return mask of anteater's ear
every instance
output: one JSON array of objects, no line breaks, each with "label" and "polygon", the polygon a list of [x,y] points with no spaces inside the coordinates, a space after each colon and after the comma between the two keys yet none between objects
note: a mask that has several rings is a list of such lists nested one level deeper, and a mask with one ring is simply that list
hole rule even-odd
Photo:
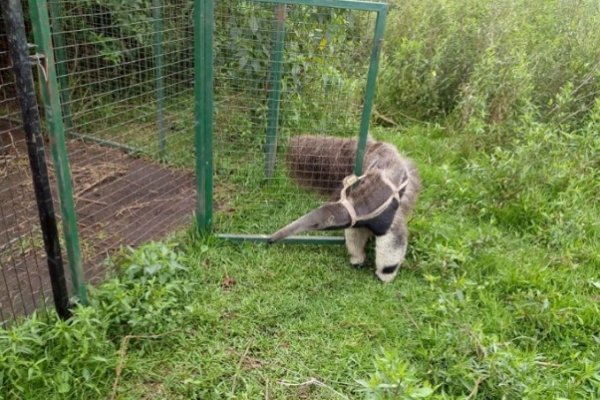
[{"label": "anteater's ear", "polygon": [[328,203],[306,214],[273,234],[269,239],[269,243],[273,243],[291,235],[308,231],[332,229],[340,229],[349,227],[351,224],[351,219],[350,215],[346,209],[341,203]]}]

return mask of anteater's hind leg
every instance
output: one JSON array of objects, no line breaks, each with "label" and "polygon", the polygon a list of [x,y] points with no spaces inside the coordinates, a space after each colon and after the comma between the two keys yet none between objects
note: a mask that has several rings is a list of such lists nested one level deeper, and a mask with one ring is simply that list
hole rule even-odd
[{"label": "anteater's hind leg", "polygon": [[393,224],[388,232],[376,238],[376,274],[379,279],[384,282],[390,282],[395,278],[398,269],[404,260],[407,248],[408,231],[404,219],[400,213],[398,213]]},{"label": "anteater's hind leg", "polygon": [[366,256],[365,253],[365,246],[371,234],[369,230],[365,228],[349,228],[344,231],[345,235],[345,240],[347,249],[350,255],[350,261],[353,266],[358,267],[362,267],[364,264]]}]

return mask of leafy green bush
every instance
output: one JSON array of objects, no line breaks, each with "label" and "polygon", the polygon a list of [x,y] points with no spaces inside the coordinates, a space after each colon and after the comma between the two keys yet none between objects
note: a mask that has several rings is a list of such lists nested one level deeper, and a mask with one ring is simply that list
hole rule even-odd
[{"label": "leafy green bush", "polygon": [[[366,65],[368,67],[371,28],[364,15],[351,11],[299,5],[291,5],[286,8],[284,50],[282,68],[281,93],[282,126],[299,131],[310,127],[314,129],[314,121],[320,121],[328,127],[344,131],[350,123],[355,122],[359,109],[361,88],[357,81],[365,82]],[[217,106],[227,109],[227,114],[237,107],[250,112],[252,122],[265,125],[268,95],[272,85],[270,74],[275,43],[276,19],[275,7],[271,4],[248,1],[217,2],[216,12],[214,77]]]},{"label": "leafy green bush", "polygon": [[418,378],[414,370],[407,361],[405,361],[395,352],[383,352],[385,353],[375,360],[375,372],[370,375],[369,379],[356,381],[363,387],[367,399],[396,399],[411,400],[431,398],[435,390],[429,383]]},{"label": "leafy green bush", "polygon": [[[164,53],[168,59],[164,66],[163,76],[170,82],[193,79],[191,64],[193,55],[192,2],[188,0],[164,0],[160,9],[160,24],[156,25],[152,0],[140,0],[132,2],[125,2],[114,0],[86,0],[82,1],[60,1],[60,15],[53,16],[53,24],[60,26],[60,30],[54,29],[54,35],[63,39],[71,91],[82,91],[82,95],[105,93],[109,94],[114,98],[131,98],[132,94],[141,95],[155,90],[156,58],[153,45],[159,39]],[[173,84],[166,84],[166,90],[176,89]],[[160,28],[160,37],[156,35],[156,28]]]},{"label": "leafy green bush", "polygon": [[83,397],[98,397],[107,387],[116,363],[115,345],[108,338],[106,319],[97,310],[90,308],[79,308],[72,319],[68,323],[51,316],[49,320],[43,320],[41,316],[35,314],[22,324],[7,330],[0,330],[0,386],[2,390],[0,398],[5,399],[64,398],[73,391],[81,393]]},{"label": "leafy green bush", "polygon": [[178,278],[186,271],[181,254],[175,252],[172,245],[157,243],[149,243],[135,250],[131,250],[127,259],[123,262],[120,276],[110,280],[102,285],[101,290],[93,293],[93,300],[91,306],[99,309],[101,314],[106,316],[110,322],[110,331],[114,334],[120,335],[131,334],[146,334],[158,330],[168,330],[174,320],[174,316],[185,310],[185,298],[189,293],[192,283]]},{"label": "leafy green bush", "polygon": [[37,399],[66,398],[76,393],[76,398],[100,398],[105,396],[114,379],[119,344],[124,336],[135,334],[160,334],[173,328],[173,316],[185,309],[185,299],[194,283],[181,279],[181,274],[185,271],[182,256],[169,245],[150,243],[128,253],[123,265],[124,269],[120,276],[107,281],[100,288],[92,290],[90,307],[77,307],[72,318],[68,321],[59,320],[52,313],[47,320],[36,314],[19,324],[7,330],[0,330],[0,399]]}]

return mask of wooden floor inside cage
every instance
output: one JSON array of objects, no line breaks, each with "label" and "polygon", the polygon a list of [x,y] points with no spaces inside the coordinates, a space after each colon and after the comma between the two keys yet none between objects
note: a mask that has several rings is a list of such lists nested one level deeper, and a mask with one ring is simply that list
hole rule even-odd
[{"label": "wooden floor inside cage", "polygon": [[[72,172],[74,195],[86,281],[96,283],[106,275],[105,258],[122,246],[135,246],[147,241],[160,239],[189,223],[195,206],[195,181],[192,171],[171,168],[141,157],[135,157],[121,150],[75,140],[68,140],[68,147]],[[7,314],[27,314],[43,304],[51,304],[46,300],[51,297],[48,273],[32,184],[23,132],[19,129],[12,129],[8,138],[11,144],[6,152],[0,156],[0,174],[3,188],[15,188],[0,191],[0,233],[0,264],[3,280],[0,290],[0,306]],[[55,188],[55,213],[60,214]],[[54,186],[53,167],[49,164],[52,186]],[[46,148],[48,160],[51,149]],[[67,257],[63,250],[63,257],[66,263]]]}]

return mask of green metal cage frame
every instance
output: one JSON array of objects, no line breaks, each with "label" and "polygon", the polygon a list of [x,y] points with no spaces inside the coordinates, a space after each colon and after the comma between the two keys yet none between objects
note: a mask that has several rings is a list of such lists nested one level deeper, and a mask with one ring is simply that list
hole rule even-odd
[{"label": "green metal cage frame", "polygon": [[[41,60],[40,89],[48,125],[53,161],[55,167],[65,243],[71,274],[73,291],[79,302],[87,304],[87,296],[83,272],[81,248],[73,195],[72,178],[66,145],[66,130],[71,126],[65,64],[60,62],[65,59],[59,22],[62,11],[59,3],[45,0],[28,0],[36,51]],[[202,234],[212,233],[213,212],[213,40],[215,0],[194,0],[194,63],[195,85],[195,126],[194,130],[196,155],[195,164],[197,197],[196,202],[196,219],[198,231]],[[285,19],[286,5],[300,5],[376,12],[373,42],[368,69],[362,114],[360,121],[358,148],[355,164],[355,173],[361,172],[374,96],[382,42],[388,7],[387,3],[358,0],[248,0],[258,3],[276,4],[273,58],[269,72],[269,79],[274,89],[270,94],[266,105],[270,121],[267,127],[267,156],[265,162],[265,175],[271,176],[275,163],[274,155],[277,144],[279,105],[281,91],[282,61],[285,36]],[[161,0],[153,0],[154,34],[153,38],[156,67],[157,118],[159,151],[163,152],[165,143],[163,57],[160,12]],[[344,237],[322,237],[298,236],[285,239],[289,243],[339,244],[344,242]],[[222,234],[217,236],[228,240],[263,242],[268,238],[261,235]],[[135,150],[125,145],[104,140],[89,138],[107,146],[118,147],[130,152]],[[76,137],[88,138],[83,135],[72,133]]]},{"label": "green metal cage frame", "polygon": [[[45,71],[40,80],[40,90],[47,120],[50,139],[53,163],[55,167],[57,186],[60,202],[60,209],[63,222],[63,232],[71,276],[73,292],[81,304],[87,304],[87,293],[85,285],[82,262],[82,258],[73,191],[71,171],[66,144],[65,123],[70,125],[70,121],[63,121],[62,103],[66,101],[61,96],[51,30],[57,28],[50,25],[49,10],[55,14],[60,12],[55,5],[49,8],[46,0],[28,0],[29,10],[32,21],[33,34],[36,45],[36,50],[42,61],[41,68]],[[56,56],[61,57],[60,51]]]},{"label": "green metal cage frame", "polygon": [[[371,52],[359,132],[358,147],[354,170],[357,175],[361,174],[374,97],[381,50],[388,7],[388,3],[354,0],[250,0],[257,3],[269,3],[276,4],[276,24],[269,80],[273,88],[267,101],[268,123],[266,134],[266,149],[265,176],[272,176],[275,161],[274,157],[277,144],[277,122],[279,111],[281,68],[285,35],[284,19],[286,5],[302,5],[376,12],[373,43]],[[201,23],[194,24],[195,46],[194,63],[195,67],[196,123],[195,129],[197,185],[196,217],[198,229],[202,234],[211,233],[213,220],[213,155],[212,150],[213,128],[213,41],[214,1],[201,1],[196,3],[194,20]],[[344,244],[344,237],[291,236],[282,242],[305,244]],[[263,235],[217,234],[220,238],[236,241],[265,242],[269,238]]]}]

